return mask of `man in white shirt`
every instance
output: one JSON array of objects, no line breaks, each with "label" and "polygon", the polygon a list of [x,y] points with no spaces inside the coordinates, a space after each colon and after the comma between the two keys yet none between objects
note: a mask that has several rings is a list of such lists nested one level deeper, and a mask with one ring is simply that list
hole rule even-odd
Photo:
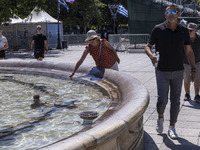
[{"label": "man in white shirt", "polygon": [[4,59],[5,57],[5,50],[8,49],[8,43],[6,37],[2,35],[3,30],[2,29],[1,27],[0,29],[0,60]]}]

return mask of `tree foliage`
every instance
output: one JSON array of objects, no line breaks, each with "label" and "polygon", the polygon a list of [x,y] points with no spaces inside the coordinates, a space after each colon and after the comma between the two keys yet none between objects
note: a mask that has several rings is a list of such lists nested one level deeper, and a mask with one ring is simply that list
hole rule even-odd
[{"label": "tree foliage", "polygon": [[0,22],[3,22],[8,20],[12,13],[12,8],[7,7],[5,7],[9,5],[9,1],[7,0],[1,0],[0,3],[0,11],[1,9],[0,14]]},{"label": "tree foliage", "polygon": [[93,25],[98,26],[102,21],[102,13],[100,10],[100,8],[105,7],[103,3],[102,3],[98,0],[90,0],[84,1],[80,0],[76,0],[76,2],[72,5],[68,4],[69,8],[69,13],[66,12],[68,11],[64,8],[62,9],[61,14],[61,20],[63,20],[64,24],[67,24],[73,26],[73,25],[77,25],[80,27],[82,27],[85,32],[87,28],[91,25]]},{"label": "tree foliage", "polygon": [[[103,25],[108,24],[112,25],[113,23],[112,17],[109,10],[108,5],[113,3],[117,4],[121,3],[123,6],[127,7],[127,0],[115,0],[111,1],[105,0],[76,0],[73,5],[68,3],[67,4],[69,8],[69,13],[67,13],[67,9],[61,6],[59,20],[63,21],[64,29],[66,31],[71,30],[69,29],[77,25],[80,29],[81,27],[85,33],[86,32],[87,28],[91,28],[94,27],[99,28]],[[15,14],[22,18],[24,18],[28,16],[33,9],[37,6],[44,10],[56,19],[58,16],[57,5],[58,7],[58,0],[0,0],[0,23],[8,21],[11,17]],[[122,23],[127,25],[128,19],[120,15],[118,15],[117,22],[117,24]]]}]

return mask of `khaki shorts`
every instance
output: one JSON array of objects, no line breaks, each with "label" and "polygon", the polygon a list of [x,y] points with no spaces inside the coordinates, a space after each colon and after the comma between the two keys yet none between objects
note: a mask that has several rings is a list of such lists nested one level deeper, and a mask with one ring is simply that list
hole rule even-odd
[{"label": "khaki shorts", "polygon": [[[191,82],[190,74],[191,72],[191,66],[187,64],[184,64],[184,82],[188,83]],[[196,75],[195,82],[200,82],[200,62],[196,63]]]}]

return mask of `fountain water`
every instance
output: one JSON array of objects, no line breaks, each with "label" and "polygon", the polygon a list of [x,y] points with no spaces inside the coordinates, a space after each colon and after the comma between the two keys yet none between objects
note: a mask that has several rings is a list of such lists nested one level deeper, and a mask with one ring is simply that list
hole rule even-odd
[{"label": "fountain water", "polygon": [[[0,90],[1,94],[0,97],[2,105],[0,107],[0,148],[5,149],[27,149],[29,148],[36,149],[71,135],[83,129],[82,120],[78,117],[79,112],[88,110],[97,111],[100,116],[108,109],[110,101],[109,95],[101,92],[102,88],[93,83],[81,80],[73,81],[75,80],[67,80],[61,76],[53,77],[36,74],[20,74],[13,72],[8,74],[2,73],[0,75]],[[41,103],[33,104],[33,94],[35,99],[40,97]]]},{"label": "fountain water", "polygon": [[[88,149],[97,150],[108,150],[112,149],[121,150],[128,150],[133,149],[138,150],[143,149],[143,114],[148,106],[149,98],[148,92],[144,86],[138,81],[134,78],[118,72],[112,70],[106,69],[103,79],[94,82],[99,85],[101,85],[105,90],[101,93],[108,92],[111,99],[108,110],[101,116],[101,114],[93,123],[82,130],[78,132],[72,136],[68,137],[56,142],[48,145],[39,149],[46,150],[62,150],[66,149],[75,150],[84,150]],[[72,72],[74,65],[61,63],[44,62],[28,61],[30,62],[20,61],[1,61],[0,66],[0,70],[17,70],[21,72],[39,72],[41,76],[43,74],[48,74],[61,75],[65,76]],[[81,66],[78,71],[76,75],[81,76],[86,74],[90,71],[91,67],[85,66]],[[48,116],[51,110],[43,111]],[[50,135],[58,134],[55,132],[49,132]],[[55,94],[61,94],[64,92],[61,90]],[[43,91],[51,91],[53,90],[48,88]],[[62,116],[58,122],[63,122]],[[58,131],[59,126],[54,126]],[[33,135],[38,135],[35,131]],[[78,92],[73,94],[77,96]],[[42,137],[45,142],[46,138]],[[80,111],[88,111],[88,109]],[[8,130],[12,130],[12,128],[8,128]],[[72,89],[72,91],[77,89],[78,88]],[[33,84],[26,84],[31,86]],[[67,125],[65,129],[69,128]],[[1,106],[7,106],[5,104]],[[72,109],[66,109],[69,111]],[[41,117],[40,120],[44,120]],[[38,123],[33,121],[32,123]],[[100,112],[97,110],[98,114]],[[28,130],[30,129],[26,128]]]}]

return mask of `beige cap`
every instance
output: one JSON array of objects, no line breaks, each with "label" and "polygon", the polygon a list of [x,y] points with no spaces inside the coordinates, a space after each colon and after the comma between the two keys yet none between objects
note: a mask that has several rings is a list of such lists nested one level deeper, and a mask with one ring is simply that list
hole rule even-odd
[{"label": "beige cap", "polygon": [[197,24],[193,23],[189,23],[187,27],[189,30],[197,30]]},{"label": "beige cap", "polygon": [[87,37],[85,41],[89,41],[99,36],[97,35],[96,31],[92,30],[89,30],[87,33]]},{"label": "beige cap", "polygon": [[37,29],[40,28],[42,28],[41,25],[37,25]]}]

